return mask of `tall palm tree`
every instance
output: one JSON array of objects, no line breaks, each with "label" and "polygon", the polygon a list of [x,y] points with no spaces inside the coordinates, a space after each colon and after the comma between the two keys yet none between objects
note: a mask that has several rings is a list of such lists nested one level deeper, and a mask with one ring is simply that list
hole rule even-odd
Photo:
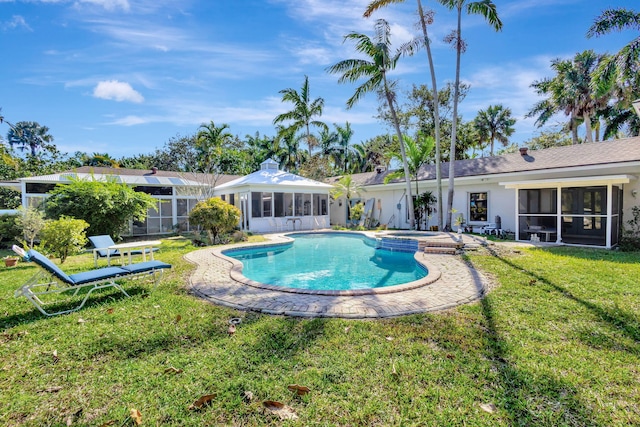
[{"label": "tall palm tree", "polygon": [[[390,28],[387,21],[381,19],[376,21],[375,30],[376,34],[373,40],[366,35],[353,32],[345,36],[345,40],[354,40],[356,44],[356,50],[369,58],[367,59],[350,59],[341,61],[328,68],[328,72],[334,74],[338,73],[342,74],[338,81],[339,83],[348,82],[355,82],[364,76],[367,80],[356,89],[354,95],[347,100],[347,108],[351,108],[367,93],[380,90],[386,99],[391,116],[396,132],[399,141],[403,141],[403,137],[395,107],[395,94],[392,88],[392,84],[387,77],[387,73],[394,69],[401,54],[400,50],[390,53]],[[400,143],[405,178],[407,189],[407,206],[409,214],[410,229],[415,229],[415,222],[408,164],[404,145]]]},{"label": "tall palm tree", "polygon": [[363,187],[358,183],[354,181],[351,175],[344,175],[335,183],[333,188],[330,193],[333,199],[337,199],[343,197],[347,199],[347,204],[348,218],[352,217],[351,216],[351,198],[359,196],[361,192],[365,191]]},{"label": "tall palm tree", "polygon": [[334,124],[336,131],[336,146],[334,152],[334,158],[337,167],[339,167],[343,172],[347,172],[349,159],[353,150],[350,145],[354,132],[349,122],[347,121],[344,126]]},{"label": "tall palm tree", "polygon": [[305,75],[304,82],[299,92],[293,88],[289,88],[279,91],[282,96],[282,102],[289,102],[293,104],[293,108],[291,111],[277,115],[272,124],[276,125],[285,122],[292,122],[288,127],[284,128],[289,132],[296,133],[303,129],[310,156],[314,145],[314,139],[310,131],[311,125],[320,129],[329,129],[325,123],[313,118],[322,116],[324,105],[324,99],[320,97],[312,101],[310,97],[309,83],[308,76]]},{"label": "tall palm tree", "polygon": [[496,140],[503,144],[503,146],[508,146],[509,138],[514,132],[513,124],[517,121],[511,117],[511,110],[500,105],[494,106],[490,106],[485,110],[480,110],[477,116],[474,120],[474,124],[478,131],[482,140],[490,142],[490,156],[494,156],[494,143]]},{"label": "tall palm tree", "polygon": [[482,0],[471,2],[467,0],[437,0],[442,4],[450,9],[456,9],[457,15],[457,28],[444,40],[453,44],[456,50],[456,74],[454,86],[454,94],[453,117],[451,137],[448,188],[447,218],[446,227],[451,230],[454,189],[454,163],[456,147],[456,140],[457,122],[458,116],[457,112],[460,92],[460,67],[461,55],[466,49],[466,44],[462,38],[461,31],[461,21],[463,8],[469,14],[480,14],[494,30],[499,31],[502,27],[502,22],[497,13],[496,5],[490,0]]},{"label": "tall palm tree", "polygon": [[[433,12],[425,13],[423,9],[421,0],[417,0],[418,12],[421,27],[423,34],[423,42],[427,55],[429,66],[432,88],[433,100],[439,100],[438,93],[436,75],[428,32],[427,25],[433,23]],[[438,102],[436,101],[433,108],[434,120],[435,147],[436,178],[438,211],[442,212],[441,160],[441,142],[439,108]],[[373,0],[368,6],[364,14],[365,17],[369,17],[376,10],[393,3],[400,3],[406,0]],[[443,219],[441,215],[438,217],[439,229],[443,229]]]}]

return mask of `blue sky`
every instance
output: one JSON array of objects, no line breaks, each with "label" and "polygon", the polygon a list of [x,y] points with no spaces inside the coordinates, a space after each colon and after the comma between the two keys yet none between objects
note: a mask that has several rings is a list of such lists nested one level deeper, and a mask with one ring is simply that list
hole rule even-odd
[{"label": "blue sky", "polygon": [[[343,59],[356,57],[352,44],[343,42],[343,36],[352,31],[373,35],[374,19],[383,18],[391,23],[393,42],[399,44],[418,35],[414,0],[376,12],[371,19],[361,18],[368,0],[0,0],[0,28],[2,60],[0,95],[1,112],[9,122],[35,121],[50,128],[55,143],[61,151],[106,152],[116,157],[152,152],[176,135],[192,135],[203,122],[228,123],[233,134],[275,134],[272,119],[290,107],[280,102],[280,89],[301,87],[305,75],[309,76],[311,96],[325,98],[323,121],[329,124],[350,122],[355,131],[353,143],[390,131],[376,119],[377,97],[372,93],[349,111],[344,106],[356,86],[337,84],[337,76],[326,74],[325,68]],[[494,0],[504,24],[502,32],[495,33],[480,17],[463,16],[463,35],[469,46],[462,58],[461,79],[471,85],[471,91],[459,109],[465,120],[472,120],[479,110],[498,103],[510,108],[517,120],[513,142],[522,142],[539,132],[525,115],[537,99],[529,84],[552,74],[549,62],[555,58],[568,58],[586,49],[614,53],[637,35],[630,32],[616,33],[595,39],[586,39],[586,33],[594,18],[607,8],[625,7],[637,10],[637,0],[604,1],[586,0]],[[423,7],[435,9],[435,22],[430,28],[438,85],[454,80],[455,52],[442,40],[455,26],[455,15],[431,1],[423,0]],[[402,59],[393,75],[402,90],[430,81],[425,52],[420,52],[415,57]],[[2,124],[0,134],[5,138],[9,126]]]}]

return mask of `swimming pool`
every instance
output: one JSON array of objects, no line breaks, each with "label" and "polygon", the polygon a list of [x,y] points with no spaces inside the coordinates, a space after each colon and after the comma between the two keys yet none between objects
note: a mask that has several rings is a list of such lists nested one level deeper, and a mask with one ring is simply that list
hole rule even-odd
[{"label": "swimming pool", "polygon": [[314,293],[337,291],[348,291],[385,288],[415,282],[426,277],[428,273],[427,268],[416,261],[413,253],[403,252],[394,252],[375,248],[376,241],[361,234],[331,233],[292,234],[293,242],[283,244],[249,248],[224,250],[222,254],[242,262],[242,275],[251,281],[275,287],[310,291]]}]

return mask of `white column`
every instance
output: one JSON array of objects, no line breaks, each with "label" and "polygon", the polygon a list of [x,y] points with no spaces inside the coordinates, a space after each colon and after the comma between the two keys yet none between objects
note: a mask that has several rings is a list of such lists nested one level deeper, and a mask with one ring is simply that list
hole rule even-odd
[{"label": "white column", "polygon": [[561,234],[562,228],[562,187],[558,185],[557,190],[557,219],[556,223],[557,237],[556,243],[562,243],[562,238]]},{"label": "white column", "polygon": [[611,243],[612,217],[612,185],[610,182],[607,186],[607,196],[606,219],[606,248],[610,249],[612,245]]}]

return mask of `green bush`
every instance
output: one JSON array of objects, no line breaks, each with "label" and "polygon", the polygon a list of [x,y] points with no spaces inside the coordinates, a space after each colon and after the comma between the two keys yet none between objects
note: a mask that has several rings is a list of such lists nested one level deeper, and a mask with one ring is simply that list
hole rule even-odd
[{"label": "green bush", "polygon": [[218,235],[229,232],[237,226],[241,215],[240,210],[236,207],[225,202],[218,198],[212,198],[205,201],[198,202],[189,215],[189,220],[191,225],[199,226],[207,232],[209,236],[210,243],[215,245]]},{"label": "green bush", "polygon": [[84,220],[62,216],[59,220],[47,220],[41,234],[42,238],[41,245],[46,252],[54,255],[60,258],[62,264],[68,256],[81,253],[88,240],[85,231],[90,225]]},{"label": "green bush", "polygon": [[36,208],[32,207],[27,208],[19,207],[19,214],[16,219],[16,224],[20,229],[25,242],[25,246],[32,248],[37,237],[45,225],[45,217],[43,212]]},{"label": "green bush", "polygon": [[68,184],[60,184],[51,192],[51,196],[46,201],[46,213],[49,218],[54,219],[66,216],[84,220],[89,224],[88,235],[109,235],[117,239],[127,228],[130,220],[143,221],[146,217],[148,209],[156,209],[157,200],[147,194],[135,191],[126,185],[112,180],[105,182],[101,181],[74,179]]},{"label": "green bush", "polygon": [[17,242],[16,238],[19,238],[23,230],[16,224],[17,215],[0,215],[0,246],[5,247],[9,247]]}]

